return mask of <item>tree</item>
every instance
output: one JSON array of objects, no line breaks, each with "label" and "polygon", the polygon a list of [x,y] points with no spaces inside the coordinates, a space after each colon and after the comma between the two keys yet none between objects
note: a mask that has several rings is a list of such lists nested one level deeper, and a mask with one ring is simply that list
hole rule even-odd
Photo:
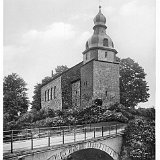
[{"label": "tree", "polygon": [[56,72],[53,76],[53,77],[50,77],[48,76],[43,79],[42,78],[42,83],[39,83],[34,86],[34,92],[32,104],[32,109],[39,110],[41,109],[41,89],[42,85],[45,85],[46,84],[54,78],[55,75],[56,77],[59,73],[60,74],[68,69],[69,68],[65,65],[66,66],[61,65],[63,66],[57,66],[55,69]]},{"label": "tree", "polygon": [[45,77],[46,78],[42,79],[42,83],[37,83],[34,87],[34,93],[33,91],[34,94],[32,98],[33,98],[32,105],[32,107],[30,107],[34,110],[38,110],[37,111],[41,109],[41,89],[42,85],[46,84],[47,83],[51,80],[52,80],[52,77],[47,77],[49,76]]},{"label": "tree", "polygon": [[56,73],[56,75],[60,74],[65,71],[69,69],[66,65],[63,66],[62,64],[61,66],[57,66],[55,69]]},{"label": "tree", "polygon": [[131,121],[130,121],[125,130],[123,137],[123,142],[121,152],[121,159],[124,160],[128,159],[137,160],[155,160],[155,121],[151,120],[146,120],[146,118],[137,118]]},{"label": "tree", "polygon": [[38,110],[37,111],[41,109],[41,84],[39,84],[37,83],[34,87],[34,93],[33,91],[34,95],[32,98],[33,98],[32,105],[32,109]]},{"label": "tree", "polygon": [[46,76],[43,80],[42,78],[42,85],[46,84],[53,79],[52,78],[52,77],[47,76],[47,78]]},{"label": "tree", "polygon": [[15,73],[12,73],[12,74],[5,77],[4,76],[3,87],[3,104],[5,119],[7,121],[12,121],[16,119],[17,119],[18,116],[26,112],[27,112],[29,104],[29,103],[26,91],[27,91],[26,84],[24,80]]},{"label": "tree", "polygon": [[148,88],[147,83],[145,80],[146,73],[145,73],[143,68],[137,63],[136,63],[130,58],[125,58],[127,59],[122,59],[120,62],[120,103],[126,106],[127,107],[135,107],[138,103],[142,102],[146,102],[149,97],[149,92],[148,94],[149,86]]},{"label": "tree", "polygon": [[34,110],[39,111],[41,108],[41,89],[42,85],[44,85],[48,83],[52,78],[53,77],[45,77],[42,81],[42,83],[37,83],[34,87],[34,93],[33,91],[34,94],[32,98],[33,98],[32,105],[31,109]]},{"label": "tree", "polygon": [[50,76],[45,77],[42,81],[42,84],[46,84],[47,83],[51,80],[56,76],[69,69],[66,65],[60,65],[62,66],[58,66],[55,68],[55,72],[57,73],[53,74],[53,77],[48,77]]}]

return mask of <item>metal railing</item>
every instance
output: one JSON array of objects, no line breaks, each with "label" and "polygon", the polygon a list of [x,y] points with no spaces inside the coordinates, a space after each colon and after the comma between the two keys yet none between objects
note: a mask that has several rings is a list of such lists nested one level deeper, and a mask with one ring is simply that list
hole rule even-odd
[{"label": "metal railing", "polygon": [[123,124],[119,124],[115,125],[106,126],[98,127],[85,127],[81,125],[77,126],[68,126],[39,128],[31,129],[20,130],[16,130],[4,131],[3,134],[3,152],[6,153],[10,152],[11,153],[19,151],[30,150],[31,150],[43,147],[49,147],[54,145],[58,145],[62,144],[75,142],[95,138],[106,136],[110,136],[122,133],[123,129],[124,131],[125,125]]}]

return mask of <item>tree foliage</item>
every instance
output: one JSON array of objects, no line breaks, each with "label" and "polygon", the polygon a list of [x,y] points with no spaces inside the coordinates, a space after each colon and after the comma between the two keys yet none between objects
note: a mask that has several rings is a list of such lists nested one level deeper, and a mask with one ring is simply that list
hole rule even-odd
[{"label": "tree foliage", "polygon": [[66,65],[60,65],[62,66],[58,66],[55,68],[56,74],[56,75],[60,74],[65,71],[69,69]]},{"label": "tree foliage", "polygon": [[43,80],[42,78],[42,83],[37,83],[34,87],[34,93],[33,91],[34,94],[32,98],[33,98],[32,105],[31,109],[32,108],[34,110],[40,110],[41,108],[41,89],[42,85],[46,84],[47,83],[52,80],[52,77],[47,76],[47,78],[46,76]]},{"label": "tree foliage", "polygon": [[137,119],[130,121],[125,131],[123,138],[123,142],[121,154],[121,159],[124,160],[128,159],[135,160],[154,160],[155,158],[155,121],[151,120],[147,120],[144,118],[137,118]]},{"label": "tree foliage", "polygon": [[3,99],[4,115],[5,121],[11,121],[15,120],[18,116],[24,113],[28,110],[29,103],[26,91],[27,91],[26,84],[24,80],[15,73],[12,73],[12,74],[5,77],[4,76],[3,87]]},{"label": "tree foliage", "polygon": [[47,83],[52,80],[53,77],[50,77],[48,76],[42,79],[42,85],[46,84]]},{"label": "tree foliage", "polygon": [[149,92],[148,94],[149,86],[148,88],[147,83],[145,80],[146,73],[145,73],[143,68],[140,65],[130,58],[125,58],[127,59],[121,59],[120,64],[120,103],[126,106],[127,107],[135,107],[138,103],[142,102],[146,102],[149,97]]},{"label": "tree foliage", "polygon": [[152,120],[155,120],[155,108],[153,107],[151,108],[138,108],[137,111],[138,115],[141,116],[145,117]]},{"label": "tree foliage", "polygon": [[32,105],[32,109],[39,110],[41,109],[41,84],[36,84],[34,87],[34,93],[33,91],[34,94],[32,98],[33,98]]},{"label": "tree foliage", "polygon": [[[127,123],[132,120],[136,117],[142,117],[146,119],[147,120],[155,120],[155,109],[153,108],[148,109],[142,108],[141,109],[127,108],[124,106],[120,104],[116,103],[117,104],[106,106],[101,106],[93,105],[87,108],[62,110],[56,110],[49,108],[41,108],[40,110],[32,109],[33,110],[27,112],[18,118],[18,120],[13,123],[10,123],[6,129],[4,130],[15,129],[19,129],[39,127],[46,127],[50,125],[53,126],[57,126],[62,125],[60,126],[73,125],[83,125],[92,123],[107,122],[116,122]],[[5,113],[5,118],[7,119],[8,114],[7,116]],[[56,121],[59,119],[61,121]]]}]

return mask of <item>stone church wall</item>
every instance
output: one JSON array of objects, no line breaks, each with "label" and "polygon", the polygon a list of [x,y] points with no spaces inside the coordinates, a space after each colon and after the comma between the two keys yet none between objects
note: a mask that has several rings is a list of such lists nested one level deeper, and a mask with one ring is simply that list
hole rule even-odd
[{"label": "stone church wall", "polygon": [[93,85],[94,90],[93,91],[93,95],[94,99],[99,98],[101,98],[105,104],[112,102],[113,103],[118,102],[120,101],[119,88],[119,64],[113,63],[104,62],[100,61],[94,61],[94,65]]},{"label": "stone church wall", "polygon": [[90,102],[92,101],[93,89],[93,60],[92,60],[81,67],[81,103],[82,107],[87,107],[92,104]]},{"label": "stone church wall", "polygon": [[41,104],[42,108],[51,108],[57,110],[61,110],[62,108],[62,99],[61,84],[61,76],[58,77],[47,84],[41,88]]},{"label": "stone church wall", "polygon": [[80,106],[80,80],[77,81],[73,83],[72,84],[72,107],[75,108],[79,108]]},{"label": "stone church wall", "polygon": [[[115,54],[111,51],[99,50],[98,53],[98,60],[103,61],[114,62],[115,60]],[[107,54],[107,55],[106,56],[106,54]]]},{"label": "stone church wall", "polygon": [[80,80],[80,69],[83,64],[82,62],[80,63],[69,69],[69,70],[62,74],[62,82],[61,80],[62,84],[61,84],[62,86],[62,103],[63,109],[68,109],[72,107],[72,83],[78,80]]}]

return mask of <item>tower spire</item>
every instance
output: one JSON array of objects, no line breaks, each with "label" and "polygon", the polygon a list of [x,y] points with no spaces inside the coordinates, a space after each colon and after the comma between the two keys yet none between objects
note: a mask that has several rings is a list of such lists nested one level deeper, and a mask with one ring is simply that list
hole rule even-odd
[{"label": "tower spire", "polygon": [[101,13],[101,5],[99,5],[99,13]]}]

